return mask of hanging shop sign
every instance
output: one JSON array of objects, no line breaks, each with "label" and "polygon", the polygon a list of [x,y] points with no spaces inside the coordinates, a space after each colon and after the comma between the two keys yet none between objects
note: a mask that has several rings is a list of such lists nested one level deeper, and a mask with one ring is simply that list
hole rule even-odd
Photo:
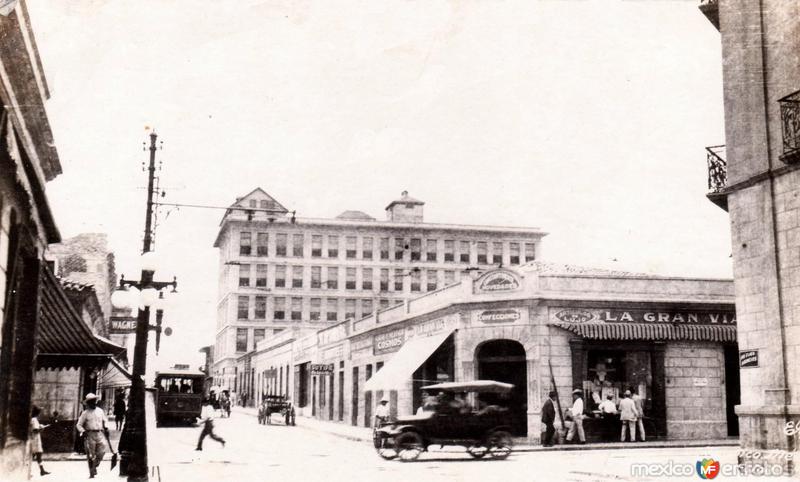
[{"label": "hanging shop sign", "polygon": [[405,331],[402,329],[398,329],[392,331],[375,335],[373,339],[373,354],[378,355],[398,351],[402,346],[405,340]]},{"label": "hanging shop sign", "polygon": [[113,319],[113,317],[110,321],[109,331],[112,333],[117,334],[134,333],[136,330],[136,318],[127,318]]},{"label": "hanging shop sign", "polygon": [[485,323],[508,323],[516,321],[521,318],[521,313],[515,309],[505,309],[503,310],[488,310],[481,312],[477,315],[477,321]]},{"label": "hanging shop sign", "polygon": [[508,271],[502,270],[498,270],[489,272],[477,279],[475,285],[475,293],[490,293],[512,291],[519,289],[521,285],[519,278],[514,274]]},{"label": "hanging shop sign", "polygon": [[556,308],[551,310],[551,321],[557,321],[573,323],[594,322],[658,324],[656,323],[703,325],[736,325],[736,316],[734,311],[704,312],[640,310],[590,309]]},{"label": "hanging shop sign", "polygon": [[310,370],[312,375],[329,375],[333,373],[334,369],[334,364],[310,364]]},{"label": "hanging shop sign", "polygon": [[739,364],[740,368],[755,368],[759,366],[759,354],[758,350],[745,350],[739,352]]}]

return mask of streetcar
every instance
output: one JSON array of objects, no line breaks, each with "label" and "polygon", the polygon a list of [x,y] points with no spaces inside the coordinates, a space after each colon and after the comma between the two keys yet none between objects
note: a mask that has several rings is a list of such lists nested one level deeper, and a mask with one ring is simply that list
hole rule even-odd
[{"label": "streetcar", "polygon": [[194,424],[200,415],[204,396],[204,383],[206,376],[203,372],[190,370],[173,370],[156,372],[155,382],[156,402],[156,416],[157,424],[173,423]]}]

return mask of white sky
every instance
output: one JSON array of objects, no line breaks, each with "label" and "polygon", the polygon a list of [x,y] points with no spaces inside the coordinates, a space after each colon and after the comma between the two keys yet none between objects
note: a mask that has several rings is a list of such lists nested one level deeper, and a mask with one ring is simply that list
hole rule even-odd
[{"label": "white sky", "polygon": [[[47,189],[64,238],[83,232],[108,232],[120,272],[135,278],[143,228],[146,176],[141,170],[146,126],[154,126],[164,142],[162,180],[167,202],[225,205],[259,185],[300,217],[332,217],[347,209],[358,209],[383,219],[383,207],[403,190],[426,202],[426,220],[436,222],[538,226],[551,233],[544,241],[544,260],[673,275],[731,277],[729,217],[705,198],[707,173],[704,146],[724,143],[719,34],[698,10],[696,1],[325,1],[29,0],[32,22],[52,95],[48,109],[64,171]],[[221,211],[183,209],[161,214],[156,247],[168,263],[156,278],[179,277],[181,305],[167,313],[177,334],[162,343],[161,365],[201,361],[197,348],[214,342],[217,288],[217,252],[212,247]]]}]

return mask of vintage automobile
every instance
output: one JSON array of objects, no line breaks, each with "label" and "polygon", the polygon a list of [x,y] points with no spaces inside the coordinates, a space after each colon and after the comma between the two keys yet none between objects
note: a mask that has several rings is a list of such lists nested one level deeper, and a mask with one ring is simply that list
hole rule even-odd
[{"label": "vintage automobile", "polygon": [[459,406],[456,395],[464,393],[475,394],[469,398],[480,399],[481,393],[508,394],[514,385],[490,380],[478,380],[470,382],[449,382],[421,387],[430,393],[439,393],[438,404],[431,410],[418,415],[400,417],[375,429],[373,436],[374,447],[380,456],[388,460],[398,458],[403,461],[415,460],[424,451],[433,446],[463,446],[472,457],[480,459],[487,455],[495,459],[506,459],[513,449],[513,440],[511,434],[511,415],[506,408],[496,405],[486,406],[479,410]]},{"label": "vintage automobile", "polygon": [[258,424],[272,424],[271,416],[275,413],[280,413],[284,419],[285,425],[290,426],[295,426],[295,411],[292,402],[282,395],[268,395],[264,396],[258,412]]}]

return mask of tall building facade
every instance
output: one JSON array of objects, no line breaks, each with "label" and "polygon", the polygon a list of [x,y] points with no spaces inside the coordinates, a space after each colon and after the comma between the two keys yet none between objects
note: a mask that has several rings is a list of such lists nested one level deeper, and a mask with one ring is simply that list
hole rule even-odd
[{"label": "tall building facade", "polygon": [[219,248],[219,294],[213,372],[214,384],[253,397],[254,370],[248,361],[258,342],[290,329],[315,330],[349,319],[358,319],[460,281],[463,272],[501,266],[520,265],[539,258],[541,238],[547,234],[537,228],[524,228],[426,223],[424,219],[424,203],[404,193],[386,206],[386,221],[380,221],[360,211],[346,211],[332,219],[298,218],[259,187],[237,200],[224,215],[214,247]]},{"label": "tall building facade", "polygon": [[771,450],[795,452],[798,446],[797,430],[792,429],[800,418],[800,172],[800,65],[800,3],[781,0],[721,0],[701,2],[701,10],[721,33],[726,145],[708,149],[710,199],[729,212],[731,224],[741,378],[741,404],[737,407],[743,452],[761,458],[750,462],[784,465],[785,469],[794,470],[793,463],[785,457],[764,458],[760,451]]}]

